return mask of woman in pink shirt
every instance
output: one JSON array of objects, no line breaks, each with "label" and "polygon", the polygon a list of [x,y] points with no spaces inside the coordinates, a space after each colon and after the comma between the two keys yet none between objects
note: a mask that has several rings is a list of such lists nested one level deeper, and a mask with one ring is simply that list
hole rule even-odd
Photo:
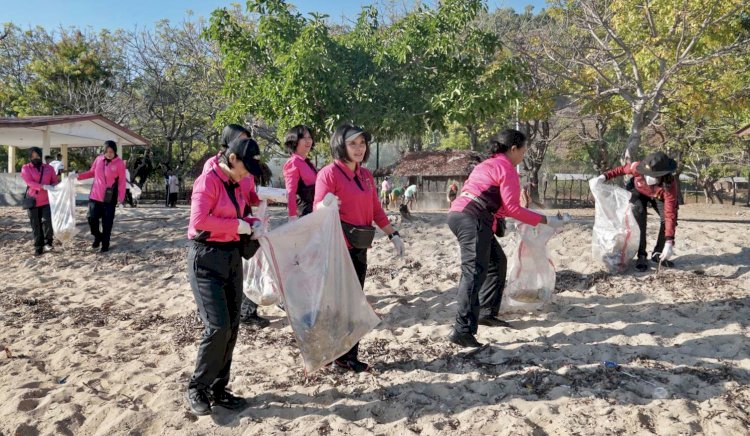
[{"label": "woman in pink shirt", "polygon": [[257,144],[251,139],[235,139],[217,160],[209,163],[209,170],[198,177],[193,186],[188,234],[190,241],[187,262],[188,279],[198,307],[198,311],[205,328],[197,355],[195,370],[188,384],[187,399],[190,409],[197,415],[210,415],[212,405],[218,405],[231,409],[242,409],[246,404],[245,399],[233,395],[226,390],[229,379],[233,352],[239,328],[243,288],[242,257],[252,256],[252,252],[243,253],[243,236],[252,234],[257,220],[243,214],[246,204],[239,181],[248,175],[248,168],[259,167],[255,159],[259,152]]},{"label": "woman in pink shirt", "polygon": [[307,126],[298,125],[287,130],[285,138],[285,146],[291,155],[290,159],[283,165],[283,172],[288,199],[288,221],[293,221],[312,212],[317,172],[316,168],[307,156],[315,145],[311,130]]},{"label": "woman in pink shirt", "polygon": [[93,250],[101,246],[102,254],[110,250],[110,239],[117,203],[123,203],[125,199],[127,178],[126,177],[126,167],[124,161],[117,156],[117,144],[113,141],[105,141],[103,154],[97,157],[89,170],[78,175],[78,180],[94,178],[94,182],[89,197],[88,221],[91,233],[95,237],[92,246]]},{"label": "woman in pink shirt", "polygon": [[[375,229],[371,224],[374,222],[387,234],[399,256],[403,255],[404,245],[398,233],[391,225],[380,203],[376,184],[371,173],[360,165],[370,156],[369,144],[371,135],[359,127],[347,123],[337,129],[331,139],[331,149],[334,162],[321,169],[316,180],[314,202],[315,208],[329,192],[339,198],[339,211],[349,253],[360,282],[363,289],[367,266],[367,250],[373,240]],[[369,371],[369,365],[358,360],[358,343],[351,350],[333,362],[339,367],[357,372]]]},{"label": "woman in pink shirt", "polygon": [[53,249],[53,231],[48,194],[47,190],[58,183],[58,179],[55,169],[51,166],[42,162],[42,150],[38,147],[31,147],[30,152],[30,162],[22,166],[21,177],[27,185],[25,197],[34,199],[34,205],[28,209],[28,214],[31,224],[34,243],[35,255],[38,256]]},{"label": "woman in pink shirt", "polygon": [[560,218],[538,214],[520,206],[520,182],[515,167],[523,161],[525,150],[525,135],[518,131],[509,129],[501,132],[490,140],[490,157],[475,167],[464,185],[459,196],[452,202],[448,215],[448,225],[459,241],[462,273],[457,292],[458,311],[450,341],[462,346],[478,347],[482,345],[475,338],[479,324],[490,326],[509,326],[505,322],[497,318],[506,276],[507,260],[501,247],[494,236],[502,236],[505,217],[510,217],[527,224],[535,225],[542,223],[557,227],[563,225]]}]

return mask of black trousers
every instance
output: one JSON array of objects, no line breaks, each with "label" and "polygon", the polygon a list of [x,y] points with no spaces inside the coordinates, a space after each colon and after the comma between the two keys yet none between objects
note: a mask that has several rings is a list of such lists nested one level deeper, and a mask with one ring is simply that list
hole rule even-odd
[{"label": "black trousers", "polygon": [[665,233],[664,202],[647,196],[642,194],[636,190],[632,190],[631,202],[634,215],[640,230],[640,237],[638,251],[638,257],[643,257],[647,256],[646,243],[647,215],[647,211],[650,205],[660,217],[660,227],[656,244],[652,253],[661,253],[666,242]]},{"label": "black trousers", "polygon": [[54,236],[51,217],[51,211],[50,204],[38,207],[34,207],[28,210],[28,215],[30,220],[34,242],[34,246],[37,251],[41,251],[45,245],[53,245],[53,236]]},{"label": "black trousers", "polygon": [[449,227],[457,238],[460,246],[461,266],[461,276],[457,293],[458,310],[454,327],[458,333],[477,334],[479,315],[494,316],[498,314],[505,282],[507,266],[507,259],[501,247],[495,238],[490,224],[466,213],[450,212],[447,219]]},{"label": "black trousers", "polygon": [[97,241],[101,241],[102,247],[109,247],[110,243],[110,238],[114,220],[116,207],[116,203],[105,203],[90,199],[87,217],[91,233]]},{"label": "black trousers", "polygon": [[242,320],[243,319],[256,316],[257,314],[258,305],[251,300],[243,294],[242,295],[241,311],[240,315]]},{"label": "black trousers", "polygon": [[[367,249],[350,248],[349,253],[352,261],[360,283],[363,289],[366,276],[367,268]],[[350,359],[357,359],[358,354],[359,341],[346,353],[338,359],[344,360]]]},{"label": "black trousers", "polygon": [[135,207],[134,200],[130,189],[126,189],[125,201],[132,207]]},{"label": "black trousers", "polygon": [[194,242],[189,248],[187,260],[188,279],[192,289],[200,317],[205,327],[196,358],[195,369],[187,387],[219,392],[225,389],[229,381],[233,350],[236,344],[240,320],[240,308],[242,300],[242,267],[240,250],[234,243],[209,245]]},{"label": "black trousers", "polygon": [[176,207],[177,198],[178,194],[176,193],[169,193],[168,196],[168,207]]}]

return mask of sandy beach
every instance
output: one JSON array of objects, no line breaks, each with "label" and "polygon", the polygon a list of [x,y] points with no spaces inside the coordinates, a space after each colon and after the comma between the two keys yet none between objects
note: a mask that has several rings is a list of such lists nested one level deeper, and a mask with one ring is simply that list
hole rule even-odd
[{"label": "sandy beach", "polygon": [[[407,257],[393,260],[389,240],[379,233],[370,253],[366,295],[383,322],[362,340],[360,358],[374,365],[373,374],[352,374],[326,368],[305,377],[298,348],[283,312],[275,307],[261,307],[260,314],[273,322],[263,331],[242,326],[234,358],[231,390],[247,398],[251,407],[239,413],[217,410],[212,416],[197,418],[188,412],[184,399],[186,381],[192,371],[201,327],[185,274],[188,208],[117,208],[110,254],[91,252],[84,206],[77,209],[80,232],[71,244],[35,259],[28,220],[21,208],[0,208],[0,435],[172,435],[307,434],[366,435],[373,434],[620,435],[747,435],[750,431],[750,209],[740,207],[691,205],[681,207],[676,247],[676,268],[610,275],[590,257],[593,209],[569,210],[575,219],[550,241],[549,249],[557,270],[557,287],[552,303],[538,313],[506,316],[515,329],[480,327],[478,340],[492,345],[472,355],[446,341],[455,315],[455,294],[459,273],[457,244],[445,223],[445,211],[415,212],[416,221],[404,223],[390,212],[406,243]],[[500,241],[510,257],[519,236],[513,233]],[[659,222],[649,214],[649,250],[655,240]],[[282,208],[274,208],[274,225],[284,222]],[[619,369],[606,369],[601,360],[617,361]],[[655,388],[666,389],[666,398],[660,398]]]}]

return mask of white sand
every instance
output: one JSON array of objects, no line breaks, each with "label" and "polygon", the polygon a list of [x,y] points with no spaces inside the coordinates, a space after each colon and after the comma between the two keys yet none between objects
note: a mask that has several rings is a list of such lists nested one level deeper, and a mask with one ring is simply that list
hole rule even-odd
[{"label": "white sand", "polygon": [[[0,349],[6,345],[10,353],[0,353],[0,434],[118,435],[123,434],[457,434],[700,434],[723,435],[747,434],[750,427],[750,340],[750,211],[745,208],[684,206],[677,232],[677,269],[614,276],[603,273],[589,256],[593,210],[573,210],[576,220],[549,243],[558,272],[558,294],[544,313],[507,318],[517,329],[480,327],[478,338],[494,345],[470,357],[446,341],[455,313],[455,291],[459,274],[456,243],[445,223],[445,212],[416,213],[423,221],[399,225],[408,250],[406,260],[392,260],[388,239],[379,235],[371,252],[366,294],[384,321],[361,342],[361,358],[375,365],[374,374],[348,374],[325,368],[305,379],[299,353],[283,313],[275,307],[260,309],[273,323],[259,332],[243,326],[235,353],[231,389],[249,399],[251,407],[238,414],[220,410],[210,417],[193,418],[184,404],[185,382],[192,372],[200,327],[194,316],[195,306],[185,275],[187,209],[118,209],[110,254],[91,253],[85,224],[72,246],[34,259],[26,214],[15,208],[0,208]],[[606,371],[597,363],[606,359],[622,364],[621,371]],[[654,385],[668,389],[668,399],[652,399]],[[649,222],[649,249],[653,243],[658,222]],[[517,235],[501,239],[508,255]],[[85,208],[78,208],[80,223],[85,221]]]}]

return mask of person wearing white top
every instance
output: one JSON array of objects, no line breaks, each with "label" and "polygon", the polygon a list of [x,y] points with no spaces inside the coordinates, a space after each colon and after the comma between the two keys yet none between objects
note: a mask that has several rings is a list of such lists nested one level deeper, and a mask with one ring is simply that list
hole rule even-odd
[{"label": "person wearing white top", "polygon": [[56,155],[56,160],[50,161],[49,165],[53,167],[55,171],[55,174],[59,176],[64,170],[64,165],[62,161],[62,154],[57,153],[59,154]]},{"label": "person wearing white top", "polygon": [[177,197],[179,190],[179,182],[178,178],[174,173],[170,172],[168,179],[169,197],[169,207],[176,207]]}]

